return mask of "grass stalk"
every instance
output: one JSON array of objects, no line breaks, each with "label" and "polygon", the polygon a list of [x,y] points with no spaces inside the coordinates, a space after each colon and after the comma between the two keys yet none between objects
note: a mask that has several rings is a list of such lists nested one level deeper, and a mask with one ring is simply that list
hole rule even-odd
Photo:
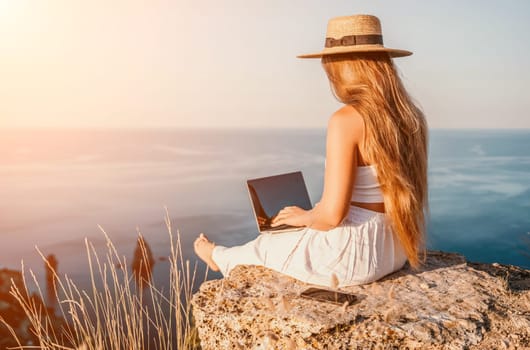
[{"label": "grass stalk", "polygon": [[[149,278],[153,262],[145,245],[140,244],[141,256],[139,270],[131,274],[128,270],[125,257],[120,255],[107,233],[100,227],[106,242],[106,253],[103,260],[90,240],[85,239],[85,245],[90,279],[89,290],[80,289],[68,275],[60,276],[54,271],[46,257],[37,249],[42,258],[53,273],[53,277],[56,284],[55,295],[57,308],[46,306],[45,299],[37,278],[30,268],[29,274],[37,292],[30,295],[30,288],[22,263],[23,289],[13,284],[10,292],[20,305],[31,325],[32,330],[38,339],[38,344],[25,345],[17,339],[17,349],[61,349],[84,350],[119,349],[200,349],[197,333],[193,326],[191,310],[191,300],[193,288],[196,282],[197,264],[191,267],[189,261],[183,258],[180,235],[178,230],[174,238],[168,212],[165,207],[165,221],[170,242],[169,271],[169,291],[160,290]],[[6,324],[15,338],[17,337],[13,328]],[[140,231],[137,239],[143,240]],[[149,277],[142,276],[142,271],[147,273]]]}]

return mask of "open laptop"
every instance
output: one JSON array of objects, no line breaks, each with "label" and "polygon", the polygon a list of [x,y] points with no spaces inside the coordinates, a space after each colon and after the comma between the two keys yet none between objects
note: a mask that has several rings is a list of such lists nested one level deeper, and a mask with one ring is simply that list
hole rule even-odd
[{"label": "open laptop", "polygon": [[308,210],[312,208],[311,203],[305,183],[301,171],[260,178],[247,180],[247,185],[251,202],[254,212],[255,219],[260,233],[276,233],[288,231],[299,230],[303,228],[289,225],[282,225],[275,227],[271,227],[271,222],[281,209],[287,206],[296,206]]}]

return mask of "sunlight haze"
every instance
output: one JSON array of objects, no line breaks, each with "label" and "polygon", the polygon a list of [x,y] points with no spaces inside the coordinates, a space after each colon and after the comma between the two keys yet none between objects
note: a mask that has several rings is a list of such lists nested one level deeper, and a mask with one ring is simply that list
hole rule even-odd
[{"label": "sunlight haze", "polygon": [[109,1],[31,0],[0,0],[0,127],[108,127],[112,128],[175,127],[249,128],[260,127],[325,127],[328,116],[340,105],[333,98],[319,60],[299,60],[297,54],[320,51],[323,46],[327,21],[330,17],[360,13],[375,14],[381,19],[385,46],[413,50],[414,56],[396,59],[409,91],[425,111],[430,126],[436,128],[530,128],[528,85],[530,81],[530,45],[526,35],[530,32],[530,1],[446,1],[442,2],[410,1],[238,1],[116,0]]}]

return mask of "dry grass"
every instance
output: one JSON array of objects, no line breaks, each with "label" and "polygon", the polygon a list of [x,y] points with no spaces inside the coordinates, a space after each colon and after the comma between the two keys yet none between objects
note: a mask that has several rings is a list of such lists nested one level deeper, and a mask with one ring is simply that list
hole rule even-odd
[{"label": "dry grass", "polygon": [[[129,273],[126,267],[127,263],[125,257],[121,256],[105,231],[100,227],[105,237],[107,246],[105,260],[100,259],[93,244],[85,239],[91,286],[88,290],[80,290],[69,276],[60,277],[54,271],[57,288],[55,292],[58,316],[54,315],[53,308],[46,307],[44,303],[45,298],[34,273],[29,269],[29,273],[41,300],[30,295],[26,273],[23,266],[24,289],[13,285],[11,293],[21,305],[40,343],[26,346],[19,343],[18,349],[77,349],[81,350],[122,349],[200,349],[196,330],[192,325],[191,305],[192,289],[195,283],[196,267],[191,270],[189,261],[183,259],[181,242],[178,231],[174,240],[170,219],[166,209],[165,221],[171,244],[169,261],[170,265],[169,284],[169,291],[165,293],[155,287],[149,280],[135,281],[134,273]],[[150,260],[143,247],[144,262]],[[43,255],[39,252],[50,268],[50,264]],[[57,320],[66,320],[58,325]]]}]

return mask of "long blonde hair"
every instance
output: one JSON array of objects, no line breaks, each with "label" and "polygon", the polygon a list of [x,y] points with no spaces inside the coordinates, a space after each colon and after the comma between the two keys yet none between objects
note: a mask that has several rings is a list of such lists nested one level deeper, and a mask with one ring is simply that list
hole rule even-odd
[{"label": "long blonde hair", "polygon": [[425,226],[428,207],[427,172],[427,126],[423,112],[415,105],[403,85],[392,60],[388,54],[372,52],[323,56],[322,63],[331,84],[333,92],[338,100],[355,108],[363,118],[365,126],[364,139],[360,146],[363,157],[366,161],[377,166],[378,179],[383,193],[385,209],[392,225],[393,229],[403,246],[411,266],[418,267],[424,259]]}]

